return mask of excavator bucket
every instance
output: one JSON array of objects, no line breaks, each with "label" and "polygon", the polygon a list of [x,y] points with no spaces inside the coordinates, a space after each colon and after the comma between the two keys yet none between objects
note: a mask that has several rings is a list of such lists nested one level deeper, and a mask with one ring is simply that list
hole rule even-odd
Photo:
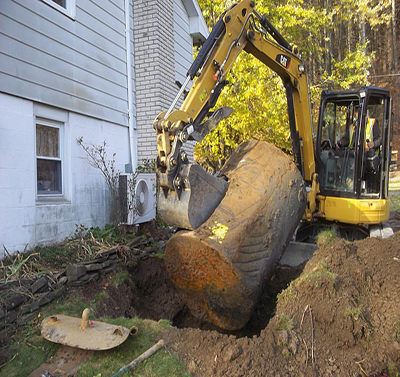
[{"label": "excavator bucket", "polygon": [[277,148],[265,142],[250,141],[241,145],[232,155],[220,173],[228,178],[229,186],[225,195],[219,205],[207,220],[195,230],[177,232],[167,243],[164,261],[172,281],[179,290],[193,315],[224,329],[232,330],[241,328],[247,323],[259,298],[263,288],[274,269],[275,265],[289,241],[305,210],[306,198],[302,176],[290,158]]},{"label": "excavator bucket", "polygon": [[204,171],[199,165],[189,164],[184,166],[181,173],[185,183],[185,187],[180,194],[180,198],[175,191],[169,191],[166,193],[161,189],[158,194],[157,207],[158,214],[163,221],[172,226],[187,229],[196,229],[207,220],[221,201],[225,194],[227,186],[226,180],[212,176]]}]

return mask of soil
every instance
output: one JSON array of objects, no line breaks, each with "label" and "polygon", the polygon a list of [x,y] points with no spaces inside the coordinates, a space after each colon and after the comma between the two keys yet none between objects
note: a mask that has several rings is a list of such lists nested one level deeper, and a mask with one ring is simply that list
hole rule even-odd
[{"label": "soil", "polygon": [[339,240],[332,245],[320,248],[306,266],[299,278],[295,281],[280,295],[275,315],[258,336],[239,338],[214,331],[206,331],[198,329],[175,329],[164,335],[169,348],[178,354],[194,376],[375,376],[396,375],[400,367],[400,289],[400,232],[388,239],[369,239],[352,243]]},{"label": "soil", "polygon": [[[341,240],[320,248],[309,262],[295,268],[278,265],[248,323],[243,329],[230,332],[200,321],[192,316],[167,275],[163,259],[151,257],[145,260],[131,260],[120,274],[126,279],[116,279],[115,274],[104,275],[93,284],[77,288],[69,288],[69,293],[80,296],[89,302],[105,291],[96,309],[96,317],[106,316],[115,318],[137,316],[154,320],[168,319],[176,326],[162,335],[169,350],[180,358],[193,376],[341,376],[384,377],[398,376],[400,368],[400,232],[387,239],[368,239],[351,243]],[[4,345],[5,339],[0,339],[0,345]]]},{"label": "soil", "polygon": [[137,269],[131,271],[131,277],[117,287],[107,287],[111,294],[104,304],[104,314],[110,316],[135,315],[156,320],[163,318],[170,319],[176,327],[162,335],[169,349],[185,363],[193,376],[379,376],[396,376],[400,368],[400,244],[400,231],[388,239],[369,239],[352,243],[337,239],[332,245],[321,247],[307,264],[296,268],[278,266],[248,324],[241,330],[229,332],[201,322],[192,316],[172,285],[166,273],[162,259],[152,258],[140,262]]}]

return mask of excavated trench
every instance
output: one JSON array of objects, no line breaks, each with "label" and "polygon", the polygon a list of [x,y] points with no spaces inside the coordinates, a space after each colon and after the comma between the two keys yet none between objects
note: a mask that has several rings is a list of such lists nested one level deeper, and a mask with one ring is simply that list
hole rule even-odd
[{"label": "excavated trench", "polygon": [[130,277],[116,287],[108,286],[109,293],[105,300],[97,310],[99,315],[106,315],[116,317],[122,316],[130,317],[137,316],[154,320],[167,319],[171,321],[173,325],[179,328],[196,328],[204,330],[215,330],[225,334],[230,334],[240,337],[247,337],[258,336],[268,323],[274,314],[278,294],[294,279],[298,277],[304,268],[304,264],[297,267],[278,266],[270,281],[264,290],[251,318],[245,327],[239,330],[232,331],[224,330],[206,322],[202,322],[192,315],[179,294],[168,277],[163,260],[158,258],[150,258],[141,261],[136,267],[128,270]]},{"label": "excavated trench", "polygon": [[186,306],[173,318],[173,325],[179,328],[198,328],[204,330],[215,330],[221,333],[233,335],[240,337],[248,337],[259,336],[261,331],[266,328],[270,319],[274,316],[275,312],[278,294],[289,285],[291,281],[297,278],[301,273],[305,264],[297,267],[278,266],[269,282],[262,293],[260,300],[255,307],[254,311],[247,324],[242,329],[236,330],[227,330],[221,329],[209,323],[200,321],[192,315]]}]

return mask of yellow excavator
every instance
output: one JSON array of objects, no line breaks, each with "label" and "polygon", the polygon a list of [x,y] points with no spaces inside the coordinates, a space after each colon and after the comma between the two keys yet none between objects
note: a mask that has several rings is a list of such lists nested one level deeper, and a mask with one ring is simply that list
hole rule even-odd
[{"label": "yellow excavator", "polygon": [[[303,241],[312,238],[319,227],[335,224],[345,237],[355,239],[367,237],[372,232],[382,232],[382,223],[389,219],[388,181],[390,153],[392,102],[388,90],[375,87],[365,87],[355,90],[322,92],[316,138],[313,134],[306,68],[296,48],[291,46],[265,17],[256,11],[254,0],[244,0],[232,6],[222,14],[189,70],[185,81],[169,109],[159,114],[154,121],[158,151],[156,164],[158,191],[157,198],[158,214],[165,223],[180,229],[167,243],[164,260],[171,279],[182,295],[193,315],[225,329],[239,329],[247,323],[264,286],[273,272],[275,265],[295,232],[297,239]],[[237,148],[217,176],[210,175],[197,164],[190,164],[183,146],[188,140],[200,141],[223,119],[230,115],[232,109],[224,108],[212,111],[222,90],[227,83],[227,75],[242,50],[249,53],[269,67],[281,77],[286,91],[289,126],[292,143],[292,155],[288,156],[276,147],[265,142],[252,140],[245,142]],[[190,82],[194,82],[179,108],[175,109]]]}]

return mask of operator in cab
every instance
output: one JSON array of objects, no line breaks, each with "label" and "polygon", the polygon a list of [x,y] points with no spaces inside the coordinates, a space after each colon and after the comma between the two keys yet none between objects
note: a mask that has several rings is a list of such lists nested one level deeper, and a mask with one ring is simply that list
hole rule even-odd
[{"label": "operator in cab", "polygon": [[[365,129],[365,146],[364,153],[363,178],[367,183],[367,192],[377,192],[378,188],[375,181],[379,170],[379,154],[382,143],[382,137],[378,122],[373,114],[373,109],[370,107],[367,111],[367,119]],[[346,128],[345,133],[336,146],[339,155],[343,153],[343,150],[354,149],[357,129],[359,126],[359,116],[360,110],[358,109],[355,113],[353,122]]]},{"label": "operator in cab", "polygon": [[[378,122],[373,116],[372,118],[371,110],[368,110],[368,114],[366,128],[366,142],[365,149],[368,153],[369,156],[373,153],[378,153],[380,147],[382,143],[382,138]],[[354,148],[356,132],[357,128],[359,125],[358,118],[359,120],[359,110],[356,110],[353,122],[346,129],[345,133],[336,146],[338,149],[347,148]]]}]

